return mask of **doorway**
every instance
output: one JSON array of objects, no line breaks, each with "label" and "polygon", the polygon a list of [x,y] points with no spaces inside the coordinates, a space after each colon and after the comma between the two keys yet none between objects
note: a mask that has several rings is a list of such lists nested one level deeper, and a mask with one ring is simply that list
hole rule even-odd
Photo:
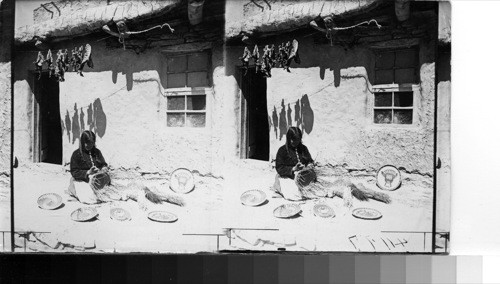
[{"label": "doorway", "polygon": [[34,74],[34,138],[34,149],[33,154],[34,162],[40,162],[56,164],[62,164],[62,133],[60,113],[59,90],[59,82],[54,78],[49,76],[48,72],[43,72],[38,79],[38,74]]},{"label": "doorway", "polygon": [[241,88],[242,92],[241,105],[242,124],[241,127],[242,131],[240,157],[243,158],[269,161],[269,119],[267,109],[267,79],[260,73],[256,73],[254,68],[250,68],[246,71],[240,68],[241,74]]}]

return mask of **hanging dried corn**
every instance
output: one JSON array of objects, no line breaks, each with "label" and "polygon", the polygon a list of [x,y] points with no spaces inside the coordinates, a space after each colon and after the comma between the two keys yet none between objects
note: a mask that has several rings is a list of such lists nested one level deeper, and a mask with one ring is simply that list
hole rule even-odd
[{"label": "hanging dried corn", "polygon": [[56,63],[56,77],[60,83],[65,81],[64,76],[66,70],[65,61],[65,53],[62,52],[62,50],[59,50],[57,54]]},{"label": "hanging dried corn", "polygon": [[[82,53],[82,60],[78,68],[78,73],[82,76],[83,76],[83,72],[82,72],[85,65],[86,64],[91,68],[93,68],[93,64],[91,56],[91,46],[88,44],[87,43]],[[83,47],[80,48],[83,49]]]},{"label": "hanging dried corn", "polygon": [[41,77],[43,66],[43,64],[45,60],[43,56],[41,51],[39,52],[38,53],[37,58],[35,62],[35,71],[36,71],[38,75],[38,79],[42,78]]},{"label": "hanging dried corn", "polygon": [[298,53],[298,42],[295,38],[293,41],[280,44],[276,48],[274,44],[270,46],[265,44],[262,57],[260,55],[259,49],[257,45],[255,45],[252,54],[246,46],[245,48],[242,57],[238,58],[242,61],[245,72],[245,76],[249,65],[250,57],[254,60],[256,71],[256,73],[262,73],[264,77],[271,77],[271,69],[274,67],[278,67],[283,68],[289,72],[290,72],[290,67],[292,60],[297,64],[301,63]]},{"label": "hanging dried corn", "polygon": [[76,47],[71,50],[71,57],[68,53],[67,49],[63,52],[62,50],[58,50],[56,60],[54,61],[51,49],[48,50],[46,57],[43,56],[42,51],[38,52],[37,58],[35,62],[35,70],[38,74],[38,78],[40,80],[43,69],[43,65],[47,63],[47,70],[49,73],[49,77],[53,77],[60,82],[65,82],[64,74],[71,69],[83,77],[83,69],[85,65],[93,69],[94,65],[92,59],[92,49],[90,44],[86,44],[85,46]]},{"label": "hanging dried corn", "polygon": [[256,66],[256,73],[258,72],[260,68],[259,64],[260,53],[257,45],[256,44],[252,53],[252,57],[254,61],[254,65]]},{"label": "hanging dried corn", "polygon": [[48,66],[49,76],[50,77],[55,74],[54,70],[53,61],[52,53],[50,49],[49,48],[47,55],[45,59],[45,63],[46,62]]},{"label": "hanging dried corn", "polygon": [[242,61],[243,67],[243,68],[245,71],[244,75],[246,75],[247,69],[248,71],[249,61],[252,55],[247,47],[244,48],[244,52],[242,56],[242,57],[238,58]]}]

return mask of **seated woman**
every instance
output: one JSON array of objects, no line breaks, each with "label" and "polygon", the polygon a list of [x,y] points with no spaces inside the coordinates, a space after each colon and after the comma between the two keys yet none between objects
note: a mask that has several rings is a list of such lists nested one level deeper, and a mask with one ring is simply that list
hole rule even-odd
[{"label": "seated woman", "polygon": [[164,201],[183,206],[184,202],[182,198],[172,195],[155,193],[144,186],[133,182],[125,186],[116,185],[111,183],[108,166],[100,150],[95,147],[96,136],[93,132],[86,130],[81,135],[79,149],[75,150],[72,155],[70,165],[70,170],[72,177],[70,181],[69,193],[83,203],[92,204],[103,202],[125,200],[131,199],[139,202],[142,208],[146,210],[145,199],[155,203],[160,203]]},{"label": "seated woman", "polygon": [[[81,134],[79,148],[73,152],[70,163],[70,170],[72,177],[70,181],[70,185],[69,190],[71,194],[78,198],[80,202],[90,204],[98,203],[98,200],[94,192],[95,190],[92,186],[91,177],[100,172],[105,173],[109,171],[108,166],[100,150],[95,147],[96,136],[93,132],[86,130]],[[101,187],[109,184],[109,178],[106,183],[105,175],[103,174],[104,180],[95,180],[95,185]]]},{"label": "seated woman", "polygon": [[313,166],[313,160],[306,146],[302,144],[302,131],[296,127],[290,127],[286,134],[286,141],[285,145],[281,146],[278,151],[276,157],[276,168],[278,175],[276,176],[275,187],[274,185],[275,190],[282,194],[285,199],[292,200],[302,200],[304,198],[294,180],[297,173]]},{"label": "seated woman", "polygon": [[374,191],[365,187],[361,184],[354,185],[348,177],[337,177],[336,181],[332,182],[323,177],[331,175],[326,168],[321,169],[315,168],[313,160],[306,146],[302,144],[302,133],[300,129],[296,127],[290,127],[287,132],[286,137],[286,144],[279,148],[276,157],[276,166],[277,174],[274,186],[274,190],[281,194],[285,199],[294,201],[313,198],[332,197],[337,196],[343,198],[346,205],[352,205],[351,197],[364,201],[370,198],[390,204],[390,199],[387,194]]}]

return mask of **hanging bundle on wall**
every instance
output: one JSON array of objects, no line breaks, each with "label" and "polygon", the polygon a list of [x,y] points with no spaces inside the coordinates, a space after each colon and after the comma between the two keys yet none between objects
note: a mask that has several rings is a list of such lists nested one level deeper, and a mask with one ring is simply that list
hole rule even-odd
[{"label": "hanging bundle on wall", "polygon": [[45,61],[44,57],[43,56],[41,51],[39,51],[37,57],[36,61],[34,62],[35,66],[35,71],[36,71],[38,75],[38,79],[42,78],[41,77],[41,73],[43,68],[43,64]]},{"label": "hanging bundle on wall", "polygon": [[64,76],[64,74],[67,69],[68,62],[67,57],[68,50],[64,50],[66,51],[59,50],[57,54],[56,62],[55,67],[55,75],[57,79],[61,82],[65,81]]},{"label": "hanging bundle on wall", "polygon": [[292,42],[288,42],[278,45],[277,50],[274,44],[270,46],[266,44],[263,50],[263,54],[261,58],[260,55],[259,49],[256,44],[253,51],[251,54],[247,46],[244,49],[243,57],[238,58],[242,61],[245,75],[249,65],[250,59],[253,59],[256,69],[256,73],[260,72],[266,77],[271,77],[271,69],[274,67],[283,68],[289,72],[290,72],[290,67],[292,60],[299,65],[301,62],[298,52],[298,42],[295,38]]},{"label": "hanging bundle on wall", "polygon": [[247,46],[246,48],[245,46],[244,51],[242,57],[240,57],[238,58],[242,61],[243,67],[245,71],[245,75],[248,68],[250,59],[252,56]]},{"label": "hanging bundle on wall", "polygon": [[49,77],[51,77],[52,76],[54,72],[53,59],[51,50],[49,48],[47,55],[45,59],[46,64],[47,62],[49,73]]},{"label": "hanging bundle on wall", "polygon": [[87,67],[93,68],[93,62],[91,56],[91,46],[88,44],[86,44],[82,54],[82,60],[80,64],[79,65],[77,73],[78,72],[82,77],[83,75],[82,71],[86,63],[89,66]]},{"label": "hanging bundle on wall", "polygon": [[56,55],[57,55],[55,63],[50,48],[45,58],[41,52],[38,53],[35,63],[35,70],[38,74],[38,78],[40,80],[43,69],[43,65],[46,64],[49,77],[53,77],[60,82],[64,82],[65,80],[64,76],[67,71],[73,70],[83,77],[83,69],[86,64],[90,69],[94,67],[92,59],[91,47],[89,43],[84,46],[76,47],[71,51],[71,57],[69,56],[67,48],[65,51],[59,50]]}]

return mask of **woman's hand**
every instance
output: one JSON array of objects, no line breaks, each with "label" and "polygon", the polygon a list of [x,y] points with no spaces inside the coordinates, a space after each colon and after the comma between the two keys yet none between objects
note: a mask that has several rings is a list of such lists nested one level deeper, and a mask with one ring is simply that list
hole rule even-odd
[{"label": "woman's hand", "polygon": [[309,170],[313,169],[315,165],[313,163],[309,163],[311,164],[308,164],[305,168]]},{"label": "woman's hand", "polygon": [[300,163],[298,163],[292,168],[292,172],[293,170],[294,172],[302,170],[304,167],[304,165],[303,164],[299,162]]},{"label": "woman's hand", "polygon": [[89,176],[98,172],[98,171],[97,167],[94,166],[88,170],[86,174],[88,175],[86,176]]}]

